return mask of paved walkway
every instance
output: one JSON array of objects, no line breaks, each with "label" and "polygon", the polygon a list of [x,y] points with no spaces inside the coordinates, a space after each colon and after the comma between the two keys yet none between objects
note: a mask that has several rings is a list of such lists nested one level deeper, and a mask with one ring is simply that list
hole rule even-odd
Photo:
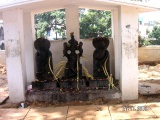
[{"label": "paved walkway", "polygon": [[9,109],[0,109],[0,120],[119,120],[119,119],[123,120],[132,119],[153,120],[157,119],[156,120],[160,119],[160,102],[156,103],[145,103],[139,104],[141,103],[135,104],[128,104],[108,105],[99,105],[71,106],[56,107],[36,108],[27,108]]}]

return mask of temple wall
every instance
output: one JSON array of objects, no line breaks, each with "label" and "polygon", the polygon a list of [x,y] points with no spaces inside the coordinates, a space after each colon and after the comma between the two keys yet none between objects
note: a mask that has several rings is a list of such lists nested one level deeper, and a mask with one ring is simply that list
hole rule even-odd
[{"label": "temple wall", "polygon": [[[81,39],[80,41],[84,42],[83,43],[83,47],[82,45],[83,51],[83,58],[82,56],[81,61],[82,65],[84,65],[92,76],[93,72],[93,53],[95,49],[92,44],[92,39]],[[56,41],[51,41],[51,45],[50,50],[52,52],[53,64],[54,66],[61,61],[67,61],[66,57],[63,57],[63,43],[68,41],[64,40],[58,40]],[[110,42],[110,45],[108,49],[110,52],[110,60],[111,68],[110,66],[113,76],[114,74],[114,63],[113,65],[114,61],[113,49],[112,45],[113,47],[113,42]],[[111,39],[110,41],[112,41]]]},{"label": "temple wall", "polygon": [[141,47],[137,50],[139,50],[138,53],[138,58],[139,62],[142,62],[140,63],[145,62],[160,62],[160,46],[149,46],[145,47]]},{"label": "temple wall", "polygon": [[[95,49],[92,44],[92,39],[84,39],[86,40],[81,40],[83,43],[83,57],[81,59],[81,63],[86,67],[90,74],[93,74],[93,53]],[[54,66],[61,61],[67,61],[67,58],[65,57],[63,57],[63,43],[68,41],[66,40],[56,40],[58,41],[54,40],[56,41],[51,41],[51,45],[50,50],[52,52],[53,64]],[[113,42],[110,42],[110,45],[108,49],[110,52],[110,60],[111,68],[110,66],[113,76],[114,74],[114,54],[113,47],[110,46],[113,46]],[[0,59],[1,57],[0,62],[2,64],[6,64],[5,56],[5,52],[4,50],[0,50]]]},{"label": "temple wall", "polygon": [[[149,62],[160,61],[160,46],[152,46],[148,47],[140,47],[138,50],[138,61],[141,62]],[[81,58],[81,62],[88,70],[90,74],[92,74],[93,68],[93,54],[94,48],[92,44],[92,40],[88,39],[84,40],[80,40],[83,42],[83,58]],[[54,66],[61,61],[67,61],[66,57],[63,57],[63,43],[67,41],[64,40],[60,40],[56,41],[51,41],[51,47],[50,49],[52,53],[53,61]],[[5,55],[5,51],[4,50],[0,50],[0,63],[5,65],[6,63]],[[113,53],[113,50],[110,50],[112,47],[110,46],[109,48],[110,53],[110,57],[112,57]],[[112,65],[111,69],[115,67],[114,66],[113,62],[111,62]],[[114,58],[111,58],[112,59],[114,60]]]}]

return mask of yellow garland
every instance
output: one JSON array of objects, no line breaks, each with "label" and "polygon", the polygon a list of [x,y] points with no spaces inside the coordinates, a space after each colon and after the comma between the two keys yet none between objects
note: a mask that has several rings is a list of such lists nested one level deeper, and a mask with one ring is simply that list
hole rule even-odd
[{"label": "yellow garland", "polygon": [[60,74],[64,69],[66,67],[62,66],[61,66],[60,70],[57,72],[56,77],[59,77]]},{"label": "yellow garland", "polygon": [[66,61],[61,61],[61,62],[55,65],[54,69],[56,69],[60,67],[58,66],[62,66],[67,63],[66,62]]},{"label": "yellow garland", "polygon": [[57,80],[57,79],[52,69],[51,68],[50,61],[51,57],[49,57],[49,63],[48,61],[49,68],[55,79]]},{"label": "yellow garland", "polygon": [[110,91],[110,86],[114,87],[115,88],[118,90],[119,90],[113,83],[113,79],[112,75],[113,74],[109,75],[106,68],[106,63],[108,59],[109,58],[107,58],[104,63],[104,66],[102,66],[103,72],[104,70],[104,74],[108,77],[109,85],[108,84],[109,88]]},{"label": "yellow garland", "polygon": [[[48,61],[49,68],[53,75],[56,81],[60,84],[58,80],[53,71],[51,68],[50,61],[51,57],[49,57],[49,63]],[[60,90],[61,91],[62,91],[61,87]]]},{"label": "yellow garland", "polygon": [[82,65],[82,68],[83,72],[87,78],[89,78],[93,79],[93,76],[89,74],[87,69]]}]

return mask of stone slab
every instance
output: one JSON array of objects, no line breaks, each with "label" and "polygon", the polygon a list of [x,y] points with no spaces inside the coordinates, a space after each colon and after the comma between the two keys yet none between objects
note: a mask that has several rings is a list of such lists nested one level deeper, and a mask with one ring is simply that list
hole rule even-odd
[{"label": "stone slab", "polygon": [[25,116],[29,110],[30,109],[24,108],[26,109],[0,109],[0,120],[22,120],[26,117]]},{"label": "stone slab", "polygon": [[160,80],[149,80],[145,81],[140,81],[139,83],[138,90],[139,88],[139,93],[143,95],[156,94],[160,94]]},{"label": "stone slab", "polygon": [[46,82],[39,82],[35,81],[33,82],[32,83],[32,88],[37,89],[42,89],[40,90],[47,89],[53,89],[57,87],[57,82],[56,81]]},{"label": "stone slab", "polygon": [[121,94],[120,96],[120,91],[118,91],[113,89],[111,90],[92,90],[76,91],[52,91],[54,90],[46,91],[39,91],[33,90],[27,93],[26,98],[27,100],[31,102],[35,101],[48,102],[63,102],[78,101],[82,101],[93,100],[101,98],[108,99],[115,99],[120,98]]},{"label": "stone slab", "polygon": [[108,106],[106,105],[92,105],[90,106],[70,106],[68,112],[67,120],[110,120],[110,114],[108,110]]},{"label": "stone slab", "polygon": [[100,79],[102,80],[92,80],[80,79],[77,83],[77,80],[68,79],[66,80],[50,81],[36,81],[32,82],[32,87],[33,89],[44,90],[59,90],[61,87],[61,89],[70,90],[74,90],[72,89],[76,90],[77,88],[80,89],[93,89],[102,88],[100,89],[108,88],[108,82],[109,84],[108,80]]},{"label": "stone slab", "polygon": [[63,106],[65,107],[55,107],[39,108],[31,108],[25,119],[26,120],[66,120],[67,113],[68,109],[68,106]]}]

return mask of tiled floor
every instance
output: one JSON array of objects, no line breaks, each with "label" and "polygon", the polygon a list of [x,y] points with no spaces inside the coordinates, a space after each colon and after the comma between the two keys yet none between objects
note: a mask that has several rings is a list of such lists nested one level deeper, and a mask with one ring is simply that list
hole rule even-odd
[{"label": "tiled floor", "polygon": [[[157,103],[153,103],[133,104],[129,104],[109,105],[99,105],[71,106],[56,107],[36,108],[31,108],[7,109],[0,109],[0,120],[115,120],[122,119],[120,120],[135,119],[140,119],[145,120],[145,119],[149,120],[160,119],[160,104],[159,102]],[[138,109],[142,107],[148,108],[146,109]],[[127,108],[129,109],[125,109],[125,107]],[[142,111],[137,111],[140,110]]]}]

